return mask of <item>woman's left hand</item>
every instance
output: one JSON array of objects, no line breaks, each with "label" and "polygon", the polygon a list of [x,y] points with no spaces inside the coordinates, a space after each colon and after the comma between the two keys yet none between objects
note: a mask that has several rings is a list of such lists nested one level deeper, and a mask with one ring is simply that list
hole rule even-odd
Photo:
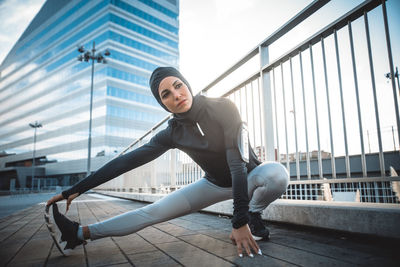
[{"label": "woman's left hand", "polygon": [[253,257],[251,250],[258,254],[260,253],[260,250],[258,245],[254,239],[249,228],[248,224],[245,225],[237,229],[233,228],[231,233],[230,236],[231,241],[237,246],[237,250],[239,257],[243,257],[243,247],[249,257]]},{"label": "woman's left hand", "polygon": [[[55,203],[64,199],[62,195],[63,194],[59,194],[55,196],[54,196],[49,200],[48,200],[46,205],[49,206]],[[75,198],[79,196],[79,193],[75,193],[71,195],[70,195],[67,200],[66,205],[66,211],[67,213],[72,202]]]},{"label": "woman's left hand", "polygon": [[49,206],[55,203],[64,199],[62,195],[63,194],[58,194],[52,197],[52,198],[48,200],[46,206]]}]

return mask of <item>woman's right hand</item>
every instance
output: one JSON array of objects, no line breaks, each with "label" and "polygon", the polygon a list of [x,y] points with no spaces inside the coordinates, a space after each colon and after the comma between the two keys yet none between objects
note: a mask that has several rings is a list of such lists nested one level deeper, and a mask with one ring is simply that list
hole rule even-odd
[{"label": "woman's right hand", "polygon": [[[59,194],[53,197],[49,200],[48,200],[46,205],[49,206],[55,203],[64,199],[62,195],[63,194]],[[79,196],[79,193],[75,193],[75,194],[70,195],[67,200],[66,211],[67,213],[72,202],[72,200]]]},{"label": "woman's right hand", "polygon": [[248,256],[253,257],[255,256],[251,253],[251,250],[260,255],[262,255],[262,253],[258,245],[254,239],[252,235],[249,227],[248,224],[247,224],[237,229],[233,228],[232,227],[232,231],[230,235],[230,238],[233,244],[237,246],[237,250],[239,257],[243,257],[243,249],[247,254]]}]

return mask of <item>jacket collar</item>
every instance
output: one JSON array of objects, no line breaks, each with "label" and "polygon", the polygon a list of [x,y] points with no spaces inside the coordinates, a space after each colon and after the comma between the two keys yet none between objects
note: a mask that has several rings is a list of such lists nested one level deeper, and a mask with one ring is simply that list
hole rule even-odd
[{"label": "jacket collar", "polygon": [[174,118],[179,121],[190,121],[197,122],[201,116],[203,108],[205,104],[205,97],[201,95],[197,95],[193,97],[193,100],[191,108],[186,112],[182,113],[174,114]]}]

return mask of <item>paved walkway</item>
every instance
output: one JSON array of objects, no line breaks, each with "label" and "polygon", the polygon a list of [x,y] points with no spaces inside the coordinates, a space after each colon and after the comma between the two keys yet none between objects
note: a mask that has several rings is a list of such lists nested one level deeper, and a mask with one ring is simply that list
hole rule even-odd
[{"label": "paved walkway", "polygon": [[4,196],[0,196],[0,219],[18,211],[37,204],[41,202],[46,201],[53,196],[54,196],[55,193],[38,193],[34,194],[20,194]]},{"label": "paved walkway", "polygon": [[[42,203],[0,219],[0,266],[352,266],[356,265],[373,266],[396,266],[400,259],[399,240],[383,240],[310,229],[296,228],[292,226],[270,225],[271,239],[267,242],[259,242],[264,256],[240,258],[236,256],[236,250],[228,238],[231,227],[229,218],[201,213],[196,213],[149,227],[128,236],[106,238],[90,242],[86,245],[78,247],[67,257],[63,257],[53,244],[45,225],[43,216],[44,204]],[[142,203],[90,194],[79,197],[73,204],[68,214],[69,217],[83,224],[89,224],[146,205]],[[66,207],[60,205],[61,210]]]}]

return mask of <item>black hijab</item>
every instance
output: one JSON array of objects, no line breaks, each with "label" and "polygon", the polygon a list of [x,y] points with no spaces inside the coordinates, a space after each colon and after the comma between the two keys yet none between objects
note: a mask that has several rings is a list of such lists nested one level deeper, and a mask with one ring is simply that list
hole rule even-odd
[{"label": "black hijab", "polygon": [[157,67],[153,72],[149,80],[149,84],[152,92],[155,98],[162,107],[169,112],[170,112],[167,108],[162,102],[158,92],[160,83],[164,78],[171,76],[179,78],[181,81],[185,83],[193,97],[193,94],[190,86],[186,79],[183,76],[178,70],[172,67]]}]

